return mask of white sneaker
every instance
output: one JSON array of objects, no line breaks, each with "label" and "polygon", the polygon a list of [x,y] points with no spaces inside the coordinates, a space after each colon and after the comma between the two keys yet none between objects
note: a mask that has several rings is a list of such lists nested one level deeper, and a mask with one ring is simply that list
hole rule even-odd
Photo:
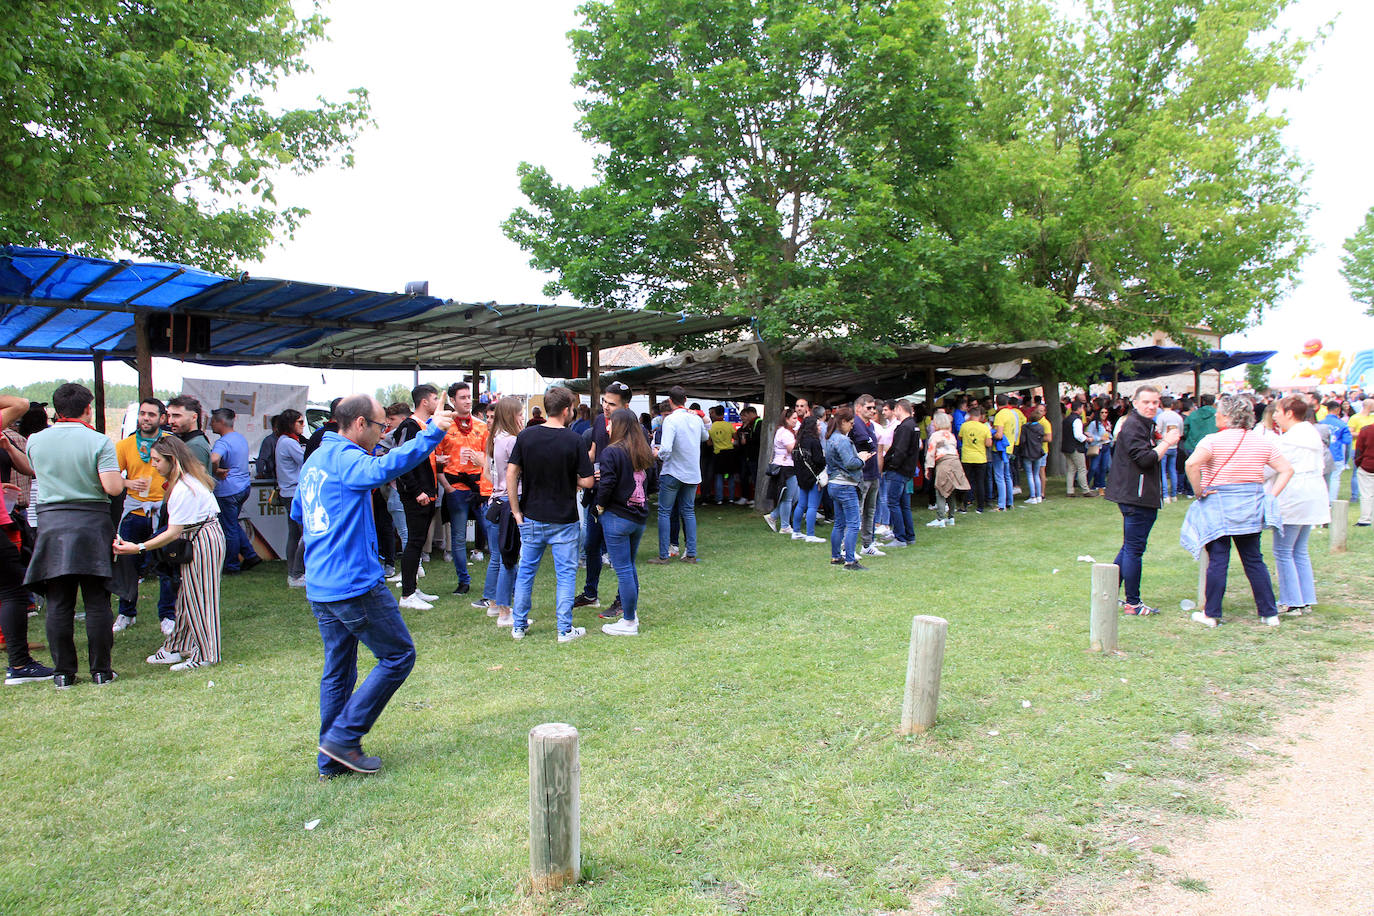
[{"label": "white sneaker", "polygon": [[513,614],[508,610],[503,612],[498,609],[497,614],[496,627],[513,627]]},{"label": "white sneaker", "polygon": [[513,639],[520,640],[524,638],[526,630],[522,628],[514,628],[513,625],[511,635]]},{"label": "white sneaker", "polygon": [[1262,618],[1263,624],[1269,627],[1279,627],[1281,622],[1279,614],[1276,614],[1271,616]]},{"label": "white sneaker", "polygon": [[735,505],[740,506],[746,506],[750,504],[750,501],[746,498],[741,497],[735,501]]},{"label": "white sneaker", "polygon": [[207,665],[209,663],[199,660],[186,660],[172,665],[169,670],[174,671],[187,671],[196,669]]},{"label": "white sneaker", "polygon": [[411,595],[400,598],[398,603],[401,608],[416,610],[430,610],[434,606],[420,598],[418,592]]},{"label": "white sneaker", "polygon": [[945,520],[936,518],[926,524],[926,527],[935,528],[941,528],[945,526]]},{"label": "white sneaker", "polygon": [[474,550],[470,553],[469,558],[470,562],[481,562],[486,558],[482,551]]},{"label": "white sneaker", "polygon": [[615,636],[633,636],[638,635],[638,618],[630,622],[624,619],[601,626],[604,634]]},{"label": "white sneaker", "polygon": [[422,564],[421,566],[418,567],[417,574],[417,579],[426,577],[426,572]]},{"label": "white sneaker", "polygon": [[160,628],[164,636],[169,636],[175,631],[175,623],[174,619],[162,619],[160,622]]},{"label": "white sneaker", "polygon": [[150,664],[155,664],[174,665],[184,661],[183,657],[178,653],[169,651],[164,647],[160,647],[154,654],[147,657],[146,661]]},{"label": "white sneaker", "polygon": [[675,545],[670,545],[669,552],[669,557],[679,556],[679,548]]},{"label": "white sneaker", "polygon": [[806,536],[802,533],[794,531],[790,531],[792,541],[793,540],[805,540]]},{"label": "white sneaker", "polygon": [[289,588],[306,588],[306,581],[305,577],[288,577],[287,582]]},{"label": "white sneaker", "polygon": [[402,582],[403,576],[398,572],[393,575],[387,577],[385,582],[392,583],[398,583]]},{"label": "white sneaker", "polygon": [[944,520],[945,522],[945,527],[953,527],[955,524],[955,519],[952,515]]},{"label": "white sneaker", "polygon": [[439,596],[426,593],[417,588],[413,595],[419,597],[422,601],[429,602],[436,602],[439,598]]},{"label": "white sneaker", "polygon": [[431,555],[427,552],[423,552],[421,558],[422,563],[431,561]]},{"label": "white sneaker", "polygon": [[1208,628],[1215,628],[1218,624],[1218,619],[1207,616],[1204,611],[1199,610],[1192,613],[1191,618],[1193,622],[1199,623]]},{"label": "white sneaker", "polygon": [[875,535],[889,540],[892,536],[892,531],[889,525],[880,525],[875,527]]},{"label": "white sneaker", "polygon": [[586,631],[584,627],[578,627],[574,626],[566,633],[562,633],[558,634],[557,640],[560,644],[572,641],[585,635]]},{"label": "white sneaker", "polygon": [[136,617],[130,617],[122,614],[118,614],[112,627],[112,632],[120,632],[134,625],[136,621]]},{"label": "white sneaker", "polygon": [[794,533],[793,529],[789,526],[785,526],[779,529],[779,533],[787,535],[793,535]]},{"label": "white sneaker", "polygon": [[766,515],[762,518],[771,530],[776,533],[778,530],[777,522],[770,515]]},{"label": "white sneaker", "polygon": [[874,545],[864,548],[861,552],[862,556],[877,557],[883,557],[887,555],[884,552],[880,550]]}]

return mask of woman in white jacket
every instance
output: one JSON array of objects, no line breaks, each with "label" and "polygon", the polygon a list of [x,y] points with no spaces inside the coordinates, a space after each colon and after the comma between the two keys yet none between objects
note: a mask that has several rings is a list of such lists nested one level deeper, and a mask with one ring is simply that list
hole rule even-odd
[{"label": "woman in white jacket", "polygon": [[1308,547],[1308,540],[1313,525],[1329,524],[1331,516],[1323,472],[1323,444],[1313,424],[1307,421],[1310,407],[1302,397],[1290,396],[1277,403],[1273,418],[1282,434],[1279,438],[1279,449],[1294,469],[1293,477],[1278,497],[1283,525],[1274,534],[1273,553],[1279,584],[1278,602],[1287,614],[1296,616],[1310,611],[1316,602],[1314,577]]}]

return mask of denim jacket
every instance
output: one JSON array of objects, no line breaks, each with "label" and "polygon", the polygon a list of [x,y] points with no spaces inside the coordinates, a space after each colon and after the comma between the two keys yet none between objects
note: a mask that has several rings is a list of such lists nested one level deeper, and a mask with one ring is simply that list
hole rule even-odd
[{"label": "denim jacket", "polygon": [[859,458],[854,445],[850,438],[836,431],[827,439],[825,447],[826,469],[830,484],[850,485],[857,486],[860,482],[864,462]]},{"label": "denim jacket", "polygon": [[1197,499],[1189,507],[1180,531],[1180,543],[1195,559],[1199,557],[1206,544],[1224,536],[1260,533],[1264,528],[1281,528],[1282,522],[1277,500],[1266,492],[1260,483],[1235,483],[1218,486],[1212,494],[1204,499]]}]

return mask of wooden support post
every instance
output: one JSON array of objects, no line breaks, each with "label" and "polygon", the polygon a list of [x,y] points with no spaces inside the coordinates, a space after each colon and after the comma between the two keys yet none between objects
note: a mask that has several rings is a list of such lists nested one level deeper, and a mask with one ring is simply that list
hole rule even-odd
[{"label": "wooden support post", "polygon": [[134,313],[134,330],[136,354],[136,368],[138,375],[139,396],[141,400],[153,397],[154,387],[152,373],[152,361],[150,343],[148,339],[146,321],[146,313],[140,311]]},{"label": "wooden support post", "polygon": [[1193,372],[1194,378],[1194,390],[1193,394],[1195,399],[1200,398],[1201,392],[1201,371],[1200,367],[1195,367]]},{"label": "wooden support post", "polygon": [[900,734],[909,735],[924,732],[935,724],[948,621],[940,617],[919,615],[913,618],[909,650],[908,665]]},{"label": "wooden support post", "polygon": [[655,388],[650,387],[647,392],[649,403],[649,411],[651,418],[657,416],[658,406],[657,392]]},{"label": "wooden support post", "polygon": [[592,334],[591,338],[589,358],[590,406],[590,414],[594,417],[601,411],[600,398],[601,387],[600,382],[601,367],[600,356],[600,334]]},{"label": "wooden support post", "polygon": [[1349,500],[1337,500],[1332,503],[1332,516],[1329,528],[1330,534],[1330,553],[1345,552],[1347,548],[1347,544],[1349,520]]},{"label": "wooden support post", "polygon": [[106,423],[105,418],[106,402],[103,365],[103,355],[97,352],[93,354],[94,384],[94,423],[96,431],[106,433]]},{"label": "wooden support post", "polygon": [[480,360],[474,360],[471,369],[471,391],[472,401],[475,409],[478,403],[481,392],[481,364]]},{"label": "wooden support post", "polygon": [[1114,398],[1118,395],[1119,377],[1119,368],[1114,365],[1113,368],[1113,376],[1111,384],[1111,394]]},{"label": "wooden support post", "polygon": [[558,723],[538,725],[529,732],[530,824],[530,864],[533,889],[537,893],[555,890],[580,881],[580,783],[579,734],[574,726]]},{"label": "wooden support post", "polygon": [[1198,562],[1197,610],[1204,610],[1206,602],[1206,582],[1208,562],[1208,555],[1204,547],[1199,557]]},{"label": "wooden support post", "polygon": [[926,405],[933,411],[935,405],[936,395],[935,391],[936,381],[936,369],[932,367],[927,369],[926,380]]},{"label": "wooden support post", "polygon": [[1092,651],[1106,653],[1116,652],[1118,645],[1118,614],[1119,568],[1114,564],[1097,563],[1092,566],[1091,588],[1090,647]]}]

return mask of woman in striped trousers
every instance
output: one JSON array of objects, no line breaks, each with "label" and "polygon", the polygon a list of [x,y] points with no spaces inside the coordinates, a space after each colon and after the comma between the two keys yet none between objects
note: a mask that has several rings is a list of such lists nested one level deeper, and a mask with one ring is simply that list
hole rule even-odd
[{"label": "woman in striped trousers", "polygon": [[146,660],[151,664],[168,664],[174,672],[191,670],[220,661],[220,623],[219,594],[221,573],[225,552],[225,538],[218,520],[218,506],[212,494],[214,480],[181,440],[174,436],[164,436],[152,446],[151,459],[154,467],[168,482],[166,492],[167,530],[146,542],[135,544],[116,538],[114,548],[118,554],[136,554],[165,546],[180,537],[187,537],[192,543],[192,561],[178,567],[181,583],[176,602],[175,628],[159,650]]}]

